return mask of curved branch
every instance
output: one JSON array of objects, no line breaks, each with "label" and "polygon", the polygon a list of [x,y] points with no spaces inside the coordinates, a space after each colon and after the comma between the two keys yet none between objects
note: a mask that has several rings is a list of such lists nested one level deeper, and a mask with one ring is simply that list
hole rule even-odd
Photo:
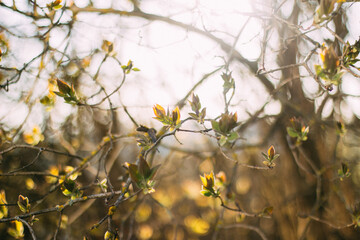
[{"label": "curved branch", "polygon": [[264,85],[268,92],[273,92],[274,88],[273,84],[268,80],[266,76],[262,75],[256,75],[259,69],[258,66],[257,61],[250,61],[242,56],[239,52],[232,48],[234,47],[221,39],[215,36],[209,32],[200,29],[191,25],[180,22],[167,17],[154,14],[147,13],[140,11],[125,11],[108,8],[106,9],[101,9],[93,7],[88,7],[80,8],[74,5],[73,4],[70,8],[74,15],[80,12],[87,12],[103,14],[115,14],[126,17],[137,17],[145,19],[151,21],[160,21],[183,29],[187,31],[193,32],[203,36],[211,40],[220,45],[223,50],[228,53],[232,53],[232,57],[245,65],[261,82]]}]

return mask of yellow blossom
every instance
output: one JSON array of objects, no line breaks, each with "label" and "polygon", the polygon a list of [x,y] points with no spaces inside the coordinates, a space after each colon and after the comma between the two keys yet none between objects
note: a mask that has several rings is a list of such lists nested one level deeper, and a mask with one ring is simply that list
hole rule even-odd
[{"label": "yellow blossom", "polygon": [[201,179],[204,187],[205,188],[209,190],[211,190],[214,186],[215,185],[214,178],[214,173],[212,172],[209,174],[204,173],[204,176],[200,176]]},{"label": "yellow blossom", "polygon": [[216,178],[223,184],[226,183],[226,175],[224,171],[220,171],[220,172],[216,174]]},{"label": "yellow blossom", "polygon": [[25,142],[31,145],[36,145],[40,142],[44,140],[44,136],[41,132],[39,126],[38,127],[37,125],[33,127],[32,132],[28,133],[24,133],[23,135],[24,139]]}]

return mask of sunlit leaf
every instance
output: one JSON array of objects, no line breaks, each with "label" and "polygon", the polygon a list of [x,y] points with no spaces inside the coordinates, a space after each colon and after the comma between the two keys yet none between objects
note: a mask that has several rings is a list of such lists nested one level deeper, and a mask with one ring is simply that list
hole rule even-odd
[{"label": "sunlit leaf", "polygon": [[198,116],[194,113],[187,113],[194,119],[198,119]]},{"label": "sunlit leaf", "polygon": [[13,237],[16,239],[20,239],[24,237],[24,227],[22,222],[20,221],[14,220],[16,221],[12,221],[13,224],[15,224],[15,228],[11,227],[7,229],[8,233]]},{"label": "sunlit leaf", "polygon": [[21,195],[19,195],[18,198],[17,204],[20,210],[24,213],[28,213],[30,210],[30,205],[29,200],[28,198]]},{"label": "sunlit leaf", "polygon": [[6,191],[2,189],[0,192],[0,219],[1,219],[8,216],[8,207],[4,205],[8,204],[7,203],[5,192]]},{"label": "sunlit leaf", "polygon": [[40,128],[39,126],[35,125],[32,130],[31,132],[25,132],[23,135],[24,141],[28,144],[32,145],[36,145],[40,142],[44,140],[44,135],[41,133]]},{"label": "sunlit leaf", "polygon": [[287,132],[290,137],[298,137],[298,133],[291,127],[287,127],[286,130],[287,128]]}]

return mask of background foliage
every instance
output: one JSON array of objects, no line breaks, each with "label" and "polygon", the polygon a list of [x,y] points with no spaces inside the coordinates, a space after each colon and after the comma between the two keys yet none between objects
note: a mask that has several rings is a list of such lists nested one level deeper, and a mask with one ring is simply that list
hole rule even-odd
[{"label": "background foliage", "polygon": [[112,1],[10,0],[0,2],[0,97],[2,104],[0,112],[1,160],[0,171],[0,239],[315,239],[358,239],[360,222],[359,103],[360,90],[359,79],[359,2],[338,0],[298,1],[225,1],[220,4],[215,1]]}]

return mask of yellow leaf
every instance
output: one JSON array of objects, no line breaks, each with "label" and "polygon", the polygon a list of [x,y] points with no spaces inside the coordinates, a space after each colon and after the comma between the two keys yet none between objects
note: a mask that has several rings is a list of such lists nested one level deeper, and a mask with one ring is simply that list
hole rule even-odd
[{"label": "yellow leaf", "polygon": [[31,190],[35,188],[35,184],[33,180],[31,178],[27,178],[25,182],[26,188],[29,190]]},{"label": "yellow leaf", "polygon": [[32,145],[36,145],[40,142],[44,140],[44,136],[41,132],[39,126],[38,127],[37,125],[33,127],[32,132],[29,133],[29,132],[23,134],[24,141],[28,144]]},{"label": "yellow leaf", "polygon": [[180,120],[180,113],[178,105],[173,111],[172,113],[172,117],[174,125],[178,125],[181,121]]},{"label": "yellow leaf", "polygon": [[209,174],[204,173],[204,176],[200,176],[201,179],[204,187],[205,188],[210,190],[211,189],[214,187],[214,173],[212,172]]},{"label": "yellow leaf", "polygon": [[[55,166],[51,166],[49,170],[49,173],[55,176],[58,176],[59,174],[59,169]],[[45,178],[46,182],[47,182],[51,184],[52,183],[56,183],[58,179],[58,178],[50,176],[48,176]]]},{"label": "yellow leaf", "polygon": [[8,210],[7,206],[6,206],[2,204],[7,204],[5,193],[5,190],[1,190],[0,193],[0,205],[1,203],[0,210],[0,219],[4,218],[2,217],[7,217],[8,215]]},{"label": "yellow leaf", "polygon": [[164,109],[161,105],[157,104],[153,107],[153,110],[156,117],[161,118],[163,118],[166,114]]},{"label": "yellow leaf", "polygon": [[24,235],[24,230],[23,223],[20,221],[15,220],[15,228],[18,234],[18,236],[23,237]]},{"label": "yellow leaf", "polygon": [[184,219],[185,226],[189,229],[194,233],[199,235],[203,235],[207,233],[210,228],[210,224],[208,222],[201,218],[198,218],[192,215],[188,216]]}]

